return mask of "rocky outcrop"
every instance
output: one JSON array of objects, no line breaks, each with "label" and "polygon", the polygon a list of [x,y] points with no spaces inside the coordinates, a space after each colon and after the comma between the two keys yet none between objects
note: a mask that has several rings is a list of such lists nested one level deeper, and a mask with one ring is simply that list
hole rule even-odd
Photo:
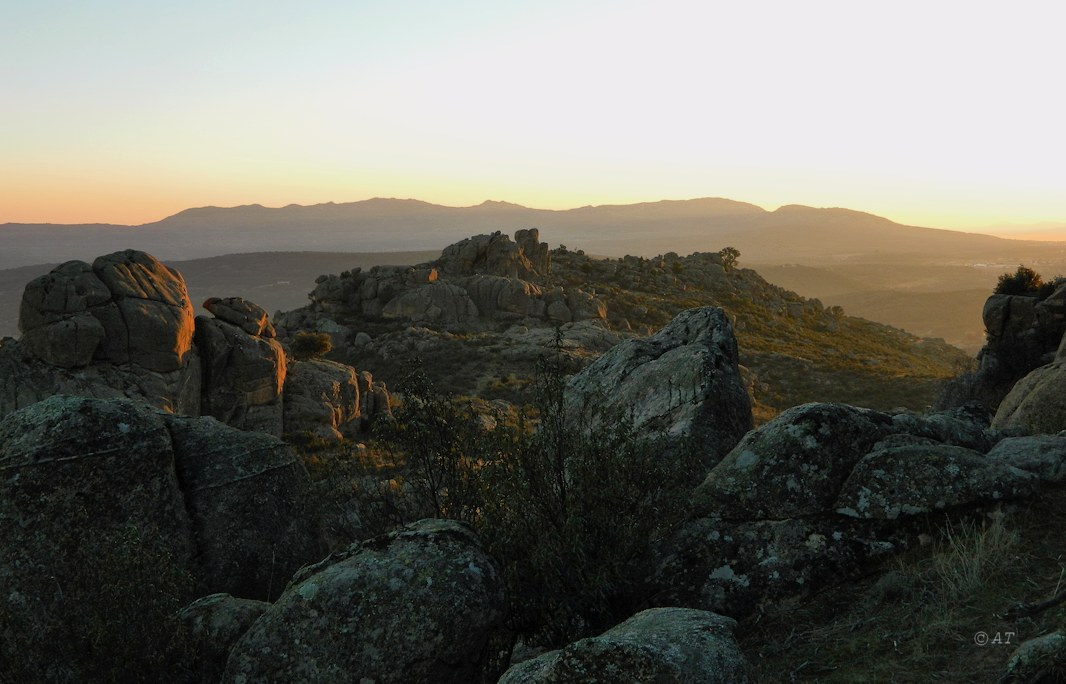
[{"label": "rocky outcrop", "polygon": [[517,231],[514,242],[507,236],[498,231],[490,235],[478,235],[461,241],[445,248],[435,265],[443,274],[451,276],[463,276],[479,274],[492,275],[528,280],[535,275],[547,275],[550,264],[547,244],[539,242],[539,231],[535,229]]},{"label": "rocky outcrop", "polygon": [[[364,379],[349,366],[326,360],[292,361],[288,367],[284,395],[284,423],[287,434],[306,434],[317,438],[340,439],[346,433],[353,433],[363,427],[365,417],[360,385],[368,392],[373,392],[373,379]],[[374,411],[372,397],[365,407]]]},{"label": "rocky outcrop", "polygon": [[328,682],[373,681],[382,682],[466,682],[493,681],[500,674],[486,668],[503,646],[506,604],[497,567],[468,528],[456,522],[431,520],[410,525],[399,531],[361,543],[299,572],[282,596],[237,643],[230,656],[223,681]]},{"label": "rocky outcrop", "polygon": [[103,400],[75,397],[52,397],[0,420],[0,582],[4,588],[0,598],[0,662],[4,675],[16,681],[80,681],[93,670],[91,640],[128,638],[123,620],[133,620],[134,629],[145,629],[145,617],[166,613],[169,599],[186,603],[192,595],[195,551],[190,517],[184,507],[168,430],[160,416],[129,400]]},{"label": "rocky outcrop", "polygon": [[199,357],[193,343],[193,313],[182,276],[145,253],[128,250],[97,258],[92,265],[73,260],[30,282],[24,290],[19,319],[22,339],[5,345],[3,365],[8,372],[0,375],[0,415],[61,391],[98,396],[141,396],[157,407],[192,413],[199,413]]},{"label": "rocky outcrop", "polygon": [[1066,285],[1062,285],[1043,301],[1034,296],[993,294],[986,302],[983,311],[987,342],[978,355],[980,366],[976,373],[957,380],[948,396],[958,401],[979,401],[989,412],[995,412],[1016,383],[1032,371],[1055,360],[1055,355],[1066,330]]},{"label": "rocky outcrop", "polygon": [[567,682],[631,682],[635,684],[651,684],[661,682],[684,682],[694,684],[740,684],[749,681],[749,664],[733,638],[734,620],[711,612],[681,608],[658,608],[641,612],[599,636],[584,639],[512,667],[500,680],[500,684],[553,684]]},{"label": "rocky outcrop", "polygon": [[335,439],[357,419],[364,425],[375,413],[389,413],[386,387],[350,368],[337,365],[330,372],[352,391],[323,379],[322,364],[298,381],[288,404],[294,424],[286,429],[284,395],[288,362],[266,310],[240,297],[210,298],[203,304],[215,317],[193,317],[183,277],[145,253],[129,250],[97,258],[92,266],[72,260],[26,285],[20,316],[23,338],[0,342],[0,417],[59,393],[102,398],[129,397],[175,414],[212,416],[233,427],[279,436],[286,432],[310,432]]},{"label": "rocky outcrop", "polygon": [[566,388],[567,406],[593,429],[608,421],[623,418],[631,419],[635,428],[662,432],[677,444],[691,438],[702,452],[706,466],[714,465],[752,426],[751,403],[739,373],[737,347],[731,324],[723,310],[713,307],[683,311],[658,333],[646,339],[631,339],[618,344],[570,380]]},{"label": "rocky outcrop", "polygon": [[286,376],[286,354],[277,340],[250,335],[238,326],[219,320],[200,316],[196,318],[196,339],[203,361],[202,413],[216,418],[227,424],[246,430],[255,430],[278,436],[283,433],[283,403],[281,398]]},{"label": "rocky outcrop", "polygon": [[320,321],[337,319],[388,320],[442,326],[446,328],[483,329],[501,323],[529,320],[547,324],[595,319],[606,320],[606,306],[595,295],[576,288],[555,287],[545,290],[532,281],[547,275],[550,267],[550,257],[547,244],[539,242],[539,232],[535,229],[517,231],[515,241],[500,233],[472,237],[447,247],[437,261],[412,267],[378,266],[366,272],[359,269],[319,278],[311,295],[312,304],[307,309],[284,313],[279,320],[286,329],[321,329]]},{"label": "rocky outcrop", "polygon": [[164,420],[171,435],[174,457],[185,503],[193,524],[198,550],[198,560],[206,585],[213,590],[253,599],[272,600],[279,595],[287,579],[300,567],[319,558],[323,550],[317,540],[316,521],[307,503],[308,475],[292,448],[277,438],[257,432],[243,432],[210,418],[193,418],[165,415]]},{"label": "rocky outcrop", "polygon": [[999,406],[993,421],[994,426],[1001,429],[1020,431],[1029,434],[1056,433],[1066,428],[1066,361],[1058,360],[1053,363],[1035,369],[1016,383]]},{"label": "rocky outcrop", "polygon": [[693,496],[695,511],[729,520],[783,519],[820,513],[830,508],[836,493],[860,458],[880,439],[890,432],[891,418],[880,412],[835,404],[806,404],[786,411],[759,429],[748,433],[732,451],[713,468]]},{"label": "rocky outcrop", "polygon": [[267,602],[236,598],[224,593],[217,593],[200,598],[180,611],[177,618],[185,631],[184,647],[182,655],[182,669],[189,681],[202,682],[218,682],[222,677],[229,654],[235,644],[260,616],[271,607]]},{"label": "rocky outcrop", "polygon": [[[100,643],[113,643],[132,659],[140,655],[125,642],[139,638],[134,632],[163,629],[166,617],[193,598],[195,591],[226,591],[245,598],[275,596],[293,571],[320,556],[315,523],[303,506],[307,475],[289,447],[267,435],[239,431],[209,418],[174,417],[132,400],[54,396],[8,415],[0,423],[0,548],[1,614],[0,673],[31,672],[30,680],[81,681],[94,671],[92,658]],[[54,664],[54,670],[39,670],[43,663]]]},{"label": "rocky outcrop", "polygon": [[276,336],[275,330],[269,319],[269,313],[261,307],[240,297],[233,297],[221,298],[214,297],[207,299],[202,306],[220,320],[237,326],[250,335],[255,337],[272,338]]},{"label": "rocky outcrop", "polygon": [[750,614],[761,602],[798,596],[864,573],[872,562],[913,544],[913,533],[907,523],[947,511],[970,511],[1034,495],[1041,480],[1054,481],[1061,469],[1051,454],[1011,462],[1006,445],[999,454],[983,453],[1002,436],[987,424],[984,412],[966,409],[927,415],[891,414],[836,404],[807,404],[790,409],[749,434],[713,468],[692,496],[692,516],[672,538],[657,549],[658,568],[652,581],[660,605],[687,605],[739,617]]}]

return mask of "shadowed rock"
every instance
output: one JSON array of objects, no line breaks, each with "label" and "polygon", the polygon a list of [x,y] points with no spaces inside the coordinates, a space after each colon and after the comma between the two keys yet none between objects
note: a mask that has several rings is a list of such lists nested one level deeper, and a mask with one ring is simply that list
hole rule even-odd
[{"label": "shadowed rock", "polygon": [[553,684],[567,682],[630,682],[634,684],[656,684],[660,682],[684,682],[694,684],[741,684],[749,681],[748,663],[733,638],[734,620],[711,612],[681,608],[655,608],[639,613],[601,635],[581,640],[510,668],[500,680],[500,684]]},{"label": "shadowed rock", "polygon": [[498,569],[469,529],[456,522],[433,520],[412,524],[399,531],[361,543],[299,572],[286,591],[237,643],[228,661],[225,682],[351,682],[355,681],[463,683],[495,680],[499,673],[484,669],[502,645],[506,605]]}]

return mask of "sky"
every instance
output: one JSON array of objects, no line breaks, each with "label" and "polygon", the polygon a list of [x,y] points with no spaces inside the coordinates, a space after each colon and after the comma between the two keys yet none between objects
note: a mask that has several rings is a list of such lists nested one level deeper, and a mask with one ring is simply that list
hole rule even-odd
[{"label": "sky", "polygon": [[951,228],[1066,221],[1066,124],[1061,4],[1056,2],[744,0],[568,1],[237,1],[0,0],[0,222],[146,223],[195,206],[312,204],[400,196],[460,207],[495,199],[546,209],[701,197],[727,197],[773,209],[781,205],[844,206],[909,224]]}]

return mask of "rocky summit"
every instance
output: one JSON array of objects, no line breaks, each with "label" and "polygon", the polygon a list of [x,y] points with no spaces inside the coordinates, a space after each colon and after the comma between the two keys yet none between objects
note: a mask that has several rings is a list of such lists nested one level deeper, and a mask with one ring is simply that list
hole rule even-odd
[{"label": "rocky summit", "polygon": [[[1010,648],[969,657],[954,639],[953,661],[935,670],[942,679],[1037,681],[1066,661],[1060,625],[1061,529],[1066,519],[1066,412],[1063,403],[1063,287],[1044,298],[993,295],[984,309],[989,341],[977,371],[957,382],[938,408],[889,406],[900,393],[917,395],[958,359],[940,344],[864,322],[782,290],[737,265],[735,251],[607,260],[548,246],[533,229],[474,236],[448,247],[432,262],[321,276],[304,308],[274,316],[240,297],[211,297],[194,317],[183,276],[143,252],[125,251],[59,266],[26,286],[19,318],[22,338],[0,342],[0,681],[351,682],[726,682],[859,679],[893,657],[903,680],[938,656],[898,646],[875,656],[860,640],[973,631],[978,648],[990,614],[1027,634]],[[422,365],[422,381],[391,395],[381,379],[399,379]]]}]

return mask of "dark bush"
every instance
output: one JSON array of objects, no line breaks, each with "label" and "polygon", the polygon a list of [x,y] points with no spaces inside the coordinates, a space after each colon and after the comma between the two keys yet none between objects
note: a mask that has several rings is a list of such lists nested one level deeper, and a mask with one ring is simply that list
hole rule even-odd
[{"label": "dark bush", "polygon": [[419,373],[411,376],[394,423],[380,434],[405,462],[401,502],[392,497],[390,509],[401,514],[396,522],[427,515],[465,519],[475,526],[490,552],[500,561],[511,597],[513,628],[533,642],[554,646],[599,632],[631,615],[647,603],[642,584],[652,542],[666,534],[684,517],[684,493],[698,479],[695,452],[663,449],[658,438],[638,433],[624,414],[595,421],[611,427],[590,434],[583,429],[591,417],[572,412],[563,401],[568,361],[558,350],[540,364],[534,403],[512,423],[479,416],[468,407],[434,391]]},{"label": "dark bush", "polygon": [[291,346],[291,352],[294,358],[301,360],[317,358],[321,357],[332,351],[332,341],[329,334],[320,332],[298,332]]},{"label": "dark bush", "polygon": [[994,290],[994,294],[1036,296],[1043,284],[1041,276],[1032,269],[1021,264],[1014,273],[1006,273],[1001,275]]}]

